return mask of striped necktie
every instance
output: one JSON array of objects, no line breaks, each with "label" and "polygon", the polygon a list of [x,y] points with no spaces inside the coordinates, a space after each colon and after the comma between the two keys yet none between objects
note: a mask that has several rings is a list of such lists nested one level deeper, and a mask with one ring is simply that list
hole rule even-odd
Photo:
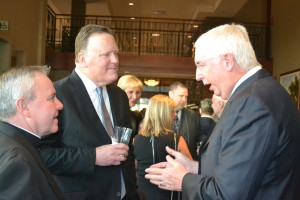
[{"label": "striped necktie", "polygon": [[173,131],[177,133],[178,133],[178,132],[180,121],[178,117],[178,111],[176,111],[177,114],[175,118],[174,117]]}]

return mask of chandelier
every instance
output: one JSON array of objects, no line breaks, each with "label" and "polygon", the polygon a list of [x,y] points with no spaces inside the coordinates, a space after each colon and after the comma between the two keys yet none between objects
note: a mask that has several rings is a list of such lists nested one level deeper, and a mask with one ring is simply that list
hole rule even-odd
[{"label": "chandelier", "polygon": [[154,79],[156,78],[146,78],[145,77],[144,82],[147,86],[157,86],[160,82],[158,78]]}]

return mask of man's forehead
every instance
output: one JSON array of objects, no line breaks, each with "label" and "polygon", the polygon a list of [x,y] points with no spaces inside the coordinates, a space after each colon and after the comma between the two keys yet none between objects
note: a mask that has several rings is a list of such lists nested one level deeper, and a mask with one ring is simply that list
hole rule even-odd
[{"label": "man's forehead", "polygon": [[196,63],[198,62],[202,62],[210,58],[211,57],[204,52],[199,50],[198,52],[196,48],[195,55],[194,59]]},{"label": "man's forehead", "polygon": [[187,88],[181,87],[179,86],[174,90],[176,94],[188,93],[186,92],[188,91]]}]

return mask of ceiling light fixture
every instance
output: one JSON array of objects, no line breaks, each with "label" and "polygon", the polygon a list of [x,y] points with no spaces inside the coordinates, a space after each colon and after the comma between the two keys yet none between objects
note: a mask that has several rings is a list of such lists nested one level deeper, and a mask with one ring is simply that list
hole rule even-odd
[{"label": "ceiling light fixture", "polygon": [[129,2],[128,4],[129,6],[133,6],[135,4],[133,2]]},{"label": "ceiling light fixture", "polygon": [[155,37],[159,37],[161,35],[158,33],[152,33],[152,36]]},{"label": "ceiling light fixture", "polygon": [[145,77],[144,82],[147,86],[152,86],[150,87],[156,86],[160,83],[159,79],[150,78],[146,78]]}]

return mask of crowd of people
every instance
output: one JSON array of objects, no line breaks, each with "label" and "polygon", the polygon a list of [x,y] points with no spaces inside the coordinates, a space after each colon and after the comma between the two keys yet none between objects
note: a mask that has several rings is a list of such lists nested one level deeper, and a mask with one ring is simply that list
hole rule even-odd
[{"label": "crowd of people", "polygon": [[[75,40],[75,69],[68,77],[53,83],[47,76],[50,69],[45,66],[32,66],[14,67],[0,76],[0,199],[47,199],[94,200],[99,199],[110,200],[209,199],[227,199],[232,200],[249,199],[292,199],[299,199],[300,173],[300,114],[288,93],[258,62],[246,30],[243,26],[234,24],[225,24],[212,29],[200,36],[195,44],[196,79],[209,87],[214,94],[211,99],[202,99],[199,112],[186,108],[188,97],[188,88],[180,82],[171,83],[168,95],[158,94],[150,98],[145,114],[129,110],[137,104],[142,95],[143,83],[134,75],[124,75],[118,79],[119,57],[119,49],[112,32],[108,27],[90,24],[81,28]],[[116,126],[133,129],[129,144],[112,142]],[[197,152],[197,144],[201,148]]]}]

